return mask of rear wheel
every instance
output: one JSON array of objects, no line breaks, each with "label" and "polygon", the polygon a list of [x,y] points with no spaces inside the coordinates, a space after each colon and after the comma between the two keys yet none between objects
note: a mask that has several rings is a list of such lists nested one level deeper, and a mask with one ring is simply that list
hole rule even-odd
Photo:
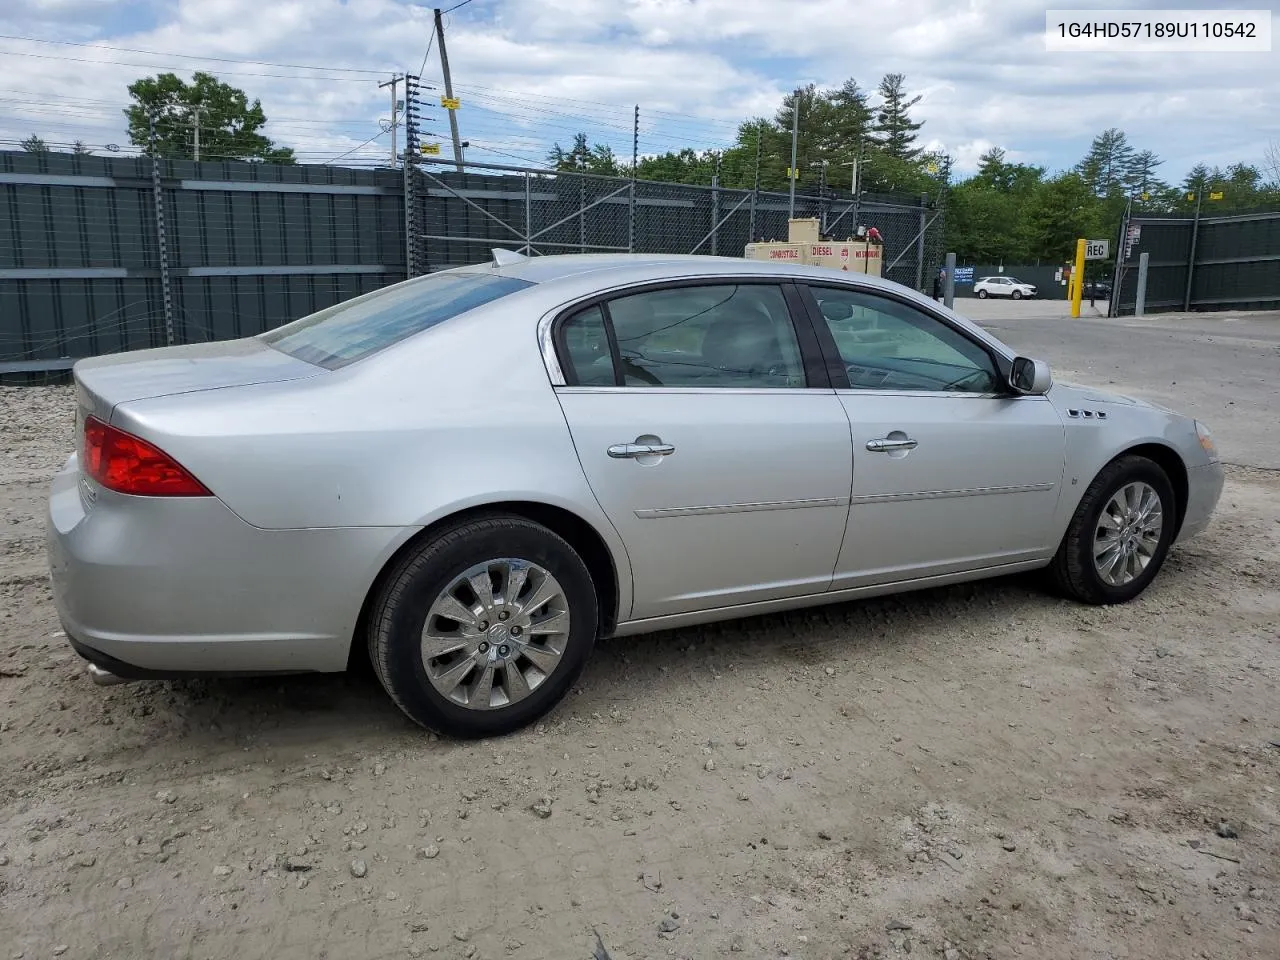
[{"label": "rear wheel", "polygon": [[404,559],[388,578],[374,607],[369,636],[370,658],[384,688],[401,710],[418,724],[458,738],[508,734],[540,717],[559,702],[579,675],[594,645],[598,620],[596,590],[585,563],[566,541],[542,526],[519,517],[501,516],[470,521],[432,538]]},{"label": "rear wheel", "polygon": [[978,298],[982,299],[986,299],[988,297],[988,293],[986,289],[980,289],[977,293]]},{"label": "rear wheel", "polygon": [[1089,604],[1109,604],[1125,602],[1141,594],[1157,575],[1170,549],[1175,527],[1176,507],[1171,483],[1161,466],[1144,457],[1126,454],[1104,468],[1086,490],[1048,572],[1055,587],[1063,594]]}]

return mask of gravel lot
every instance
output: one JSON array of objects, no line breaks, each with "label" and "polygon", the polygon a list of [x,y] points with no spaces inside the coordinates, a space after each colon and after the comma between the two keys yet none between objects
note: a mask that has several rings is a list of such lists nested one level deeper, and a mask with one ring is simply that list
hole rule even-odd
[{"label": "gravel lot", "polygon": [[[42,511],[48,477],[71,447],[72,404],[66,388],[0,389],[0,871],[0,957],[547,958],[591,957],[597,935],[611,957],[817,957],[1254,958],[1280,955],[1280,473],[1261,469],[1280,447],[1273,381],[1241,386],[1236,407],[1212,415],[1232,466],[1217,520],[1202,537],[1176,550],[1153,588],[1125,608],[1091,609],[1048,598],[1031,578],[986,583],[602,644],[579,686],[544,725],[500,741],[461,745],[428,737],[402,719],[369,676],[92,687],[59,631],[45,578]],[[1017,320],[1011,311],[992,328],[1085,379],[1092,356],[1134,371],[1133,389],[1166,390],[1158,354],[1128,326],[1062,337],[1058,319]],[[1280,320],[1260,320],[1260,346],[1170,334],[1168,354],[1205,371],[1257,362],[1279,367],[1265,344]],[[1219,404],[1224,382],[1208,372],[1186,384],[1181,406]]]}]

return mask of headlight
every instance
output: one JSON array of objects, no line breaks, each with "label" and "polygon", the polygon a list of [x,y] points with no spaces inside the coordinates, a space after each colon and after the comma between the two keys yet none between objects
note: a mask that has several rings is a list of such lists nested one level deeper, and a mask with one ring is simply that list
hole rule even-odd
[{"label": "headlight", "polygon": [[1196,430],[1201,447],[1207,454],[1211,462],[1216,462],[1219,458],[1211,433],[1208,428],[1197,420],[1195,423]]}]

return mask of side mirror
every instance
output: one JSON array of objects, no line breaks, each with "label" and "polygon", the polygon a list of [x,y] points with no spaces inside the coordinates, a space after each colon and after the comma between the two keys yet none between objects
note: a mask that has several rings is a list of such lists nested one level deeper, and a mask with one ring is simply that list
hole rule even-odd
[{"label": "side mirror", "polygon": [[1020,356],[1014,360],[1009,380],[1011,388],[1018,393],[1026,395],[1042,395],[1048,392],[1053,382],[1049,366],[1042,361]]}]

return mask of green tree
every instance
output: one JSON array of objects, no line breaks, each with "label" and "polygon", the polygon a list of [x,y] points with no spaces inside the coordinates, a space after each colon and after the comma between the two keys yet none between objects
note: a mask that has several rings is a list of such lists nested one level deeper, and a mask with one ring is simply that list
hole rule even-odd
[{"label": "green tree", "polygon": [[45,153],[50,152],[46,142],[37,135],[33,134],[21,142],[21,148],[25,151],[31,153]]},{"label": "green tree", "polygon": [[[1055,262],[1065,261],[1073,257],[1077,239],[1082,237],[1099,236],[1096,232],[1100,227],[1100,209],[1093,188],[1079,171],[1070,171],[1048,179],[1032,195],[1026,209],[1029,246],[1028,252],[1033,259]],[[1109,224],[1104,235],[1109,236],[1112,231]]]},{"label": "green tree", "polygon": [[914,160],[920,153],[920,148],[915,146],[917,132],[924,123],[911,120],[910,111],[923,97],[919,94],[909,99],[905,91],[905,75],[898,73],[885,74],[879,85],[878,92],[882,101],[876,112],[874,128],[882,149],[889,155],[900,160]]},{"label": "green tree", "polygon": [[77,155],[88,155],[92,152],[86,144],[81,140],[77,139],[74,143],[72,152]]},{"label": "green tree", "polygon": [[195,130],[199,124],[201,158],[235,159],[273,163],[294,163],[293,149],[278,147],[260,131],[267,121],[259,99],[249,102],[246,92],[222,82],[210,73],[196,71],[190,84],[170,72],[140,79],[129,85],[128,92],[134,102],[124,110],[127,119],[130,142],[147,153],[151,152],[149,117],[155,115],[156,151],[160,157],[188,160],[194,156]]},{"label": "green tree", "polygon": [[1117,128],[1110,128],[1094,137],[1088,153],[1076,166],[1076,171],[1096,196],[1105,196],[1123,193],[1126,179],[1132,171],[1134,151],[1123,131]]},{"label": "green tree", "polygon": [[584,133],[577,133],[574,138],[573,146],[567,151],[556,143],[548,154],[547,160],[554,169],[562,171],[590,173],[605,176],[617,176],[621,171],[617,159],[610,146],[599,144],[588,146],[588,136]]}]

